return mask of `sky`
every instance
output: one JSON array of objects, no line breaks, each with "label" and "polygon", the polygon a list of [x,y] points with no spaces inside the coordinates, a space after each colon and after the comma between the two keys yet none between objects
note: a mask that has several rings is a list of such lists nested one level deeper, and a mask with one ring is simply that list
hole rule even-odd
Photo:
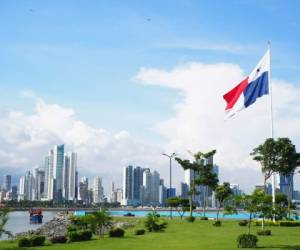
[{"label": "sky", "polygon": [[[300,5],[298,1],[200,1],[52,1],[0,1],[0,10],[0,174],[9,173],[17,177],[43,164],[43,160],[49,149],[56,144],[64,143],[67,151],[78,151],[78,165],[80,176],[102,176],[108,194],[111,181],[115,181],[119,187],[122,183],[123,166],[133,164],[158,170],[168,185],[168,160],[160,154],[175,152],[182,157],[189,157],[188,150],[195,152],[216,149],[215,163],[220,166],[220,180],[238,184],[248,192],[256,184],[263,183],[260,168],[249,156],[250,151],[270,136],[270,109],[268,96],[261,98],[253,105],[230,120],[225,120],[223,95],[249,74],[267,49],[267,41],[271,41],[271,61],[274,104],[274,128],[276,137],[290,137],[300,151],[300,78],[298,74],[300,66],[300,16],[298,12]],[[183,181],[183,171],[174,163],[174,183]],[[300,180],[297,176],[295,188],[300,189]]]}]

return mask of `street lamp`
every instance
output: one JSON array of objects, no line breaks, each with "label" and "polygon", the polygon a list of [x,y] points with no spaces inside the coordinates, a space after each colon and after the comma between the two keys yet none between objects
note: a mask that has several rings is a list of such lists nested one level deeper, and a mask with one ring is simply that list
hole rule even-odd
[{"label": "street lamp", "polygon": [[[169,189],[169,197],[171,197],[172,181],[172,157],[173,159],[176,155],[177,154],[173,153],[170,155],[164,153],[161,155],[168,157],[169,159],[170,176]],[[170,206],[170,219],[172,219],[172,206]]]}]

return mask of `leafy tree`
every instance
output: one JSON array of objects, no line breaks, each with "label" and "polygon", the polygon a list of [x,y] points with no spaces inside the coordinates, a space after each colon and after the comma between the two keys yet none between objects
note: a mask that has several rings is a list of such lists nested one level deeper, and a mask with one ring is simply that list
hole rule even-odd
[{"label": "leafy tree", "polygon": [[[288,177],[293,177],[294,174],[297,168],[300,164],[300,153],[296,153],[296,148],[289,138],[279,138],[275,141],[273,138],[269,138],[262,144],[255,148],[251,154],[254,160],[260,162],[264,176],[264,185],[266,190],[266,182],[271,176],[275,172]],[[290,181],[288,189],[288,213],[290,219],[290,213],[292,194],[292,187]]]},{"label": "leafy tree", "polygon": [[98,235],[102,235],[104,234],[104,230],[112,225],[112,218],[107,210],[103,210],[92,214],[93,224],[94,222],[95,228],[95,233],[100,234]]},{"label": "leafy tree", "polygon": [[8,220],[8,216],[9,210],[7,209],[0,209],[0,236],[1,238],[2,234],[6,234],[8,237],[12,237],[13,236],[11,232],[4,229],[5,225],[6,224]]},{"label": "leafy tree", "polygon": [[215,190],[216,199],[217,199],[218,203],[217,218],[217,222],[219,219],[219,213],[221,208],[224,207],[224,202],[233,194],[231,188],[230,189],[230,184],[228,182],[224,182],[222,185],[218,185]]},{"label": "leafy tree", "polygon": [[216,150],[213,150],[206,153],[199,152],[193,155],[194,160],[192,162],[188,160],[184,160],[177,157],[175,159],[181,166],[185,170],[192,170],[196,173],[198,177],[193,180],[190,186],[190,216],[192,216],[193,204],[193,197],[197,194],[199,194],[196,187],[200,185],[204,185],[204,194],[203,212],[205,217],[206,201],[206,196],[209,187],[214,191],[217,186],[219,180],[216,173],[213,172],[213,165],[209,160],[216,152]]},{"label": "leafy tree", "polygon": [[186,199],[178,197],[172,197],[167,199],[167,205],[173,208],[175,208],[179,215],[182,221],[182,219],[186,211],[189,211],[189,199]]},{"label": "leafy tree", "polygon": [[264,143],[253,149],[252,153],[249,155],[252,155],[254,160],[259,162],[261,165],[261,169],[264,176],[264,188],[266,192],[266,185],[267,181],[277,169],[277,163],[276,142],[273,138],[268,138]]}]

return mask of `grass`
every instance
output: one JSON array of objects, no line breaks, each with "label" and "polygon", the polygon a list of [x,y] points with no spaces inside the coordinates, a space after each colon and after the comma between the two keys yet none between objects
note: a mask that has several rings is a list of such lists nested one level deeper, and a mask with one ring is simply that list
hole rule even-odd
[{"label": "grass", "polygon": [[[204,250],[217,249],[236,249],[236,239],[239,234],[246,233],[247,228],[239,226],[237,221],[223,221],[222,227],[216,227],[212,226],[212,221],[203,221],[197,220],[193,223],[189,223],[178,219],[168,220],[168,227],[166,231],[161,233],[149,233],[139,236],[134,235],[135,228],[142,228],[143,224],[142,219],[131,218],[126,220],[137,220],[138,224],[133,228],[127,229],[124,238],[110,238],[106,237],[99,239],[99,238],[86,242],[59,244],[51,245],[43,247],[35,247],[29,249],[40,250],[125,250],[147,250],[151,249],[164,250],[168,249],[177,250],[182,250],[186,249],[193,250],[206,249]],[[265,249],[300,249],[300,229],[296,227],[267,227],[272,230],[272,236],[258,236],[259,240],[258,247]],[[0,244],[0,250],[18,250],[16,241],[11,242],[3,241]],[[252,233],[256,234],[260,227],[253,226]]]}]

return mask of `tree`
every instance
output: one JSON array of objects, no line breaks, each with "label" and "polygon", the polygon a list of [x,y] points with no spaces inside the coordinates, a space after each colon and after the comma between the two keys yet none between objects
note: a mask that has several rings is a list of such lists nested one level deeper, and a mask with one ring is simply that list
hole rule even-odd
[{"label": "tree", "polygon": [[[266,182],[271,176],[275,172],[288,177],[292,178],[297,168],[300,164],[300,154],[296,152],[296,148],[289,138],[279,138],[275,141],[273,138],[269,138],[262,144],[255,148],[251,154],[254,160],[260,162],[264,176],[264,180],[265,192],[266,190]],[[288,193],[288,203],[289,219],[290,217],[290,211],[292,195],[292,189],[291,182],[289,182]]]},{"label": "tree", "polygon": [[216,173],[213,172],[213,165],[210,160],[216,152],[216,150],[213,150],[206,153],[199,152],[193,155],[194,160],[192,162],[188,160],[184,160],[177,157],[175,159],[181,166],[185,170],[192,170],[198,175],[195,179],[191,181],[190,186],[190,216],[192,216],[193,204],[193,195],[199,194],[196,187],[200,185],[204,186],[204,193],[203,212],[205,216],[206,204],[206,197],[208,189],[215,190],[219,181]]},{"label": "tree", "polygon": [[266,186],[267,180],[271,177],[274,172],[276,172],[277,166],[277,161],[276,144],[275,140],[272,138],[268,138],[264,143],[253,149],[253,150],[250,155],[253,156],[253,160],[258,161],[261,165],[261,169],[264,176],[264,188],[266,192]]},{"label": "tree", "polygon": [[189,199],[186,199],[178,197],[170,197],[172,198],[168,198],[167,201],[168,206],[175,208],[179,215],[181,219],[181,221],[183,217],[185,212],[188,211],[189,211]]},{"label": "tree", "polygon": [[154,211],[150,213],[149,212],[146,218],[144,224],[145,222],[145,227],[147,228],[149,232],[155,232],[164,231],[164,230],[167,226],[167,222],[166,222],[159,217],[155,211]]},{"label": "tree", "polygon": [[231,188],[230,189],[230,184],[228,182],[224,182],[222,185],[218,185],[215,190],[215,192],[216,198],[218,202],[217,218],[216,218],[218,222],[219,217],[219,213],[221,208],[224,207],[224,202],[233,194]]},{"label": "tree", "polygon": [[111,226],[112,224],[112,218],[107,210],[103,210],[92,214],[92,219],[95,226],[95,233],[99,234],[100,236],[104,234],[105,228],[107,228]]},{"label": "tree", "polygon": [[11,232],[4,229],[5,225],[6,224],[8,220],[8,216],[9,210],[7,209],[0,209],[0,236],[1,238],[2,234],[6,234],[8,237],[12,237],[13,236]]}]

